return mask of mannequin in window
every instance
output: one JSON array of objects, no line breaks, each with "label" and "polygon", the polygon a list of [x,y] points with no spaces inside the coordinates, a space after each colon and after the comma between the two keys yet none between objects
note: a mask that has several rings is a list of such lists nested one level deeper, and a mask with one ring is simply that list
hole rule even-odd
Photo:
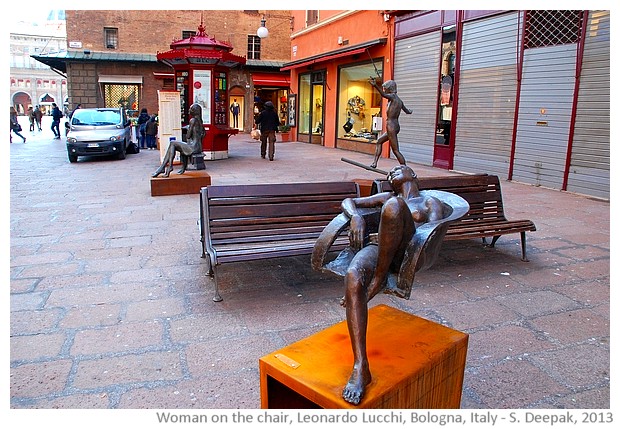
[{"label": "mannequin in window", "polygon": [[240,110],[240,106],[236,99],[234,99],[234,100],[230,107],[230,110],[233,116],[233,128],[238,128],[238,119]]}]

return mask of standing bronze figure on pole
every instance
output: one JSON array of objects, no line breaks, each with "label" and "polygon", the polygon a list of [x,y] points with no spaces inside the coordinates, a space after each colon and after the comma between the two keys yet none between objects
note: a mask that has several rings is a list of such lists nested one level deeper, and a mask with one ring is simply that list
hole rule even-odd
[{"label": "standing bronze figure on pole", "polygon": [[397,136],[400,130],[399,119],[401,110],[408,114],[412,114],[412,110],[408,109],[397,94],[397,85],[395,81],[391,80],[385,81],[381,87],[377,84],[374,78],[370,78],[369,82],[374,88],[378,90],[382,97],[388,99],[386,127],[386,132],[377,138],[376,144],[375,155],[373,162],[369,167],[376,168],[379,159],[381,155],[383,143],[389,140],[392,151],[401,165],[405,165],[406,161],[399,149],[398,137]]}]

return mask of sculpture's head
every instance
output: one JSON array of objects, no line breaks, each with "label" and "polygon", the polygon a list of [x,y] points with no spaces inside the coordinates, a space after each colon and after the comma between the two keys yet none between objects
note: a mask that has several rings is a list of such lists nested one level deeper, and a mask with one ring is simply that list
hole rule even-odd
[{"label": "sculpture's head", "polygon": [[400,188],[401,184],[405,182],[413,182],[418,187],[418,181],[416,173],[407,165],[398,165],[390,170],[387,176],[387,180],[389,181],[392,186],[392,190],[396,191]]},{"label": "sculpture's head", "polygon": [[395,81],[393,80],[389,80],[385,82],[384,82],[382,86],[385,92],[392,93],[396,93],[397,91],[397,85]]},{"label": "sculpture's head", "polygon": [[406,165],[398,165],[390,170],[387,176],[387,180],[390,181],[394,180],[395,178],[402,177],[406,179],[411,180],[417,179],[417,175],[412,169],[412,168]]},{"label": "sculpture's head", "polygon": [[197,103],[193,103],[190,107],[189,112],[190,116],[195,117],[202,118],[202,109],[201,105]]}]

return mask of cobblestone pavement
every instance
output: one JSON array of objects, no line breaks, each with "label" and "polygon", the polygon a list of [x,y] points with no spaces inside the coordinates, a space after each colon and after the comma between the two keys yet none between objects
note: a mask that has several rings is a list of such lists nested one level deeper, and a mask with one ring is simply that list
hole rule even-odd
[{"label": "cobblestone pavement", "polygon": [[[54,140],[47,124],[42,133],[25,133],[29,141],[24,145],[18,137],[10,147],[10,407],[14,409],[54,408],[151,409],[260,408],[258,358],[345,319],[338,300],[342,293],[341,281],[313,271],[306,256],[223,266],[221,273],[222,303],[212,302],[213,286],[200,255],[198,195],[150,197],[150,174],[159,164],[158,152],[145,150],[122,161],[92,158],[69,164],[63,140]],[[384,303],[471,334],[461,408],[545,408],[610,408],[610,202],[524,184],[502,181],[507,218],[532,218],[538,230],[527,235],[529,263],[520,261],[519,234],[501,237],[494,249],[482,247],[479,241],[446,242],[436,266],[418,274],[411,301],[380,295],[371,304]],[[377,178],[376,174],[340,161],[342,156],[368,164],[372,156],[302,143],[277,143],[275,162],[260,159],[258,143],[245,135],[231,137],[228,159],[206,163],[214,185],[339,180]],[[458,174],[410,163],[420,176]],[[381,159],[379,168],[389,170],[396,160]]]}]

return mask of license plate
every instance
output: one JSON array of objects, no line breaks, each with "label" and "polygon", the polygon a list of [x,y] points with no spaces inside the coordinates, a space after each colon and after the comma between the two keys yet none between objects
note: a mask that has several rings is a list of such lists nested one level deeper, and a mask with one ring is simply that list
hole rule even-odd
[{"label": "license plate", "polygon": [[89,143],[87,146],[87,147],[91,148],[95,148],[100,146],[99,145],[98,143]]}]

